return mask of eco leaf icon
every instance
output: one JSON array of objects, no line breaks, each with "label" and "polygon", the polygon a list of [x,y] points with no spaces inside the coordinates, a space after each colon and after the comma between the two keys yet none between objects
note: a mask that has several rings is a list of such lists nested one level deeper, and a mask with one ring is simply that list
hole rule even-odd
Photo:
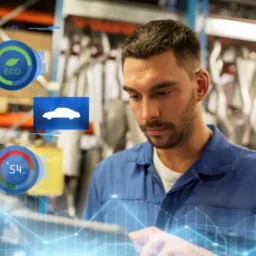
[{"label": "eco leaf icon", "polygon": [[10,58],[6,63],[6,65],[11,67],[15,65],[19,60],[19,58]]}]

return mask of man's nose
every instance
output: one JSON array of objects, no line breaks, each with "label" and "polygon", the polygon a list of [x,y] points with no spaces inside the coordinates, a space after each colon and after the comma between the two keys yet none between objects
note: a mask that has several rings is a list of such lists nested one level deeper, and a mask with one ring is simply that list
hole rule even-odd
[{"label": "man's nose", "polygon": [[142,105],[141,108],[141,116],[143,120],[150,120],[156,118],[158,118],[160,114],[159,108],[157,104],[153,100],[143,99]]}]

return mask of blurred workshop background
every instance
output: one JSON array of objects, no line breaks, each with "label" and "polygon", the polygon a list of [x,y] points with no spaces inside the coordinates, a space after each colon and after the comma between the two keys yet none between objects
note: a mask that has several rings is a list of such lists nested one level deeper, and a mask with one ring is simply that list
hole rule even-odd
[{"label": "blurred workshop background", "polygon": [[[0,89],[0,140],[1,148],[11,145],[21,145],[27,147],[40,156],[44,164],[44,176],[40,183],[25,195],[14,196],[0,195],[7,210],[27,207],[37,212],[73,217],[82,218],[88,186],[93,169],[101,160],[119,151],[133,146],[146,140],[128,107],[128,96],[122,90],[122,74],[120,60],[120,48],[126,37],[138,26],[151,20],[160,19],[172,19],[184,21],[195,30],[200,38],[202,50],[202,64],[210,73],[212,79],[210,92],[204,103],[205,122],[215,124],[231,141],[250,148],[256,149],[256,0],[139,0],[123,1],[107,0],[103,1],[85,0],[0,0],[0,42],[11,40],[22,41],[36,51],[44,51],[47,74],[39,77],[30,85],[20,91],[9,91]],[[58,136],[34,134],[33,127],[33,97],[61,96],[90,96],[90,129],[85,131],[64,131]],[[61,29],[47,30],[30,28],[45,28],[55,25]]]}]

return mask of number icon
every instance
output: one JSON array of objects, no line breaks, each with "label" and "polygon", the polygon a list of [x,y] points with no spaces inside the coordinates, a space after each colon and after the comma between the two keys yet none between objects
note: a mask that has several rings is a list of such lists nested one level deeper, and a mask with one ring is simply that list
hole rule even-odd
[{"label": "number icon", "polygon": [[0,151],[0,189],[5,192],[12,194],[19,194],[27,192],[30,189],[38,182],[43,175],[43,171],[42,166],[38,160],[39,157],[32,152],[28,149],[20,146],[10,146],[5,148]]},{"label": "number icon", "polygon": [[[22,166],[20,165],[10,165],[10,168],[12,172],[9,173],[11,174],[15,174],[16,171],[23,175],[22,170]],[[15,168],[16,166],[16,170]]]}]

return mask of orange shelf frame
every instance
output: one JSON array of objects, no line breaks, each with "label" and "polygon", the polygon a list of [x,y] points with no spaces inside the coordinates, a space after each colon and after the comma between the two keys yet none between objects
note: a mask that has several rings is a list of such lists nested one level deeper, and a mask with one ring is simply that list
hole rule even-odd
[{"label": "orange shelf frame", "polygon": [[[7,128],[18,122],[24,117],[24,114],[22,113],[6,113],[4,114],[0,114],[0,126],[3,127]],[[29,117],[21,126],[20,128],[31,129],[33,128],[33,117]]]},{"label": "orange shelf frame", "polygon": [[[95,31],[102,31],[110,33],[119,34],[123,34],[128,35],[132,33],[138,26],[139,25],[126,23],[125,22],[111,21],[96,19],[80,17],[71,16],[71,18],[75,25],[76,25],[81,28],[85,27],[86,26],[90,26],[91,29]],[[18,15],[13,18],[14,21],[20,21],[24,22],[40,24],[41,25],[52,26],[54,23],[54,15],[49,14],[37,11],[24,11]],[[0,18],[1,18],[8,14],[8,13],[12,11],[12,9],[7,7],[0,7]]]},{"label": "orange shelf frame", "polygon": [[80,17],[76,17],[72,16],[71,19],[75,25],[81,28],[88,26],[94,31],[103,31],[108,33],[130,35],[139,25],[116,21],[110,21],[97,19]]},{"label": "orange shelf frame", "polygon": [[[23,119],[24,115],[23,113],[7,113],[3,114],[0,114],[0,127],[5,128],[11,127],[14,124],[18,122],[19,122],[19,120]],[[20,129],[24,129],[33,130],[33,118],[31,115],[20,127]],[[85,135],[94,135],[94,130],[93,125],[91,122],[89,125],[89,129],[85,131]]]},{"label": "orange shelf frame", "polygon": [[[12,20],[16,21],[20,21],[24,22],[33,23],[44,25],[52,26],[54,23],[54,15],[48,14],[42,12],[34,11],[25,11],[21,13],[13,18]],[[3,17],[12,11],[12,8],[4,7],[0,7],[0,18]]]}]

